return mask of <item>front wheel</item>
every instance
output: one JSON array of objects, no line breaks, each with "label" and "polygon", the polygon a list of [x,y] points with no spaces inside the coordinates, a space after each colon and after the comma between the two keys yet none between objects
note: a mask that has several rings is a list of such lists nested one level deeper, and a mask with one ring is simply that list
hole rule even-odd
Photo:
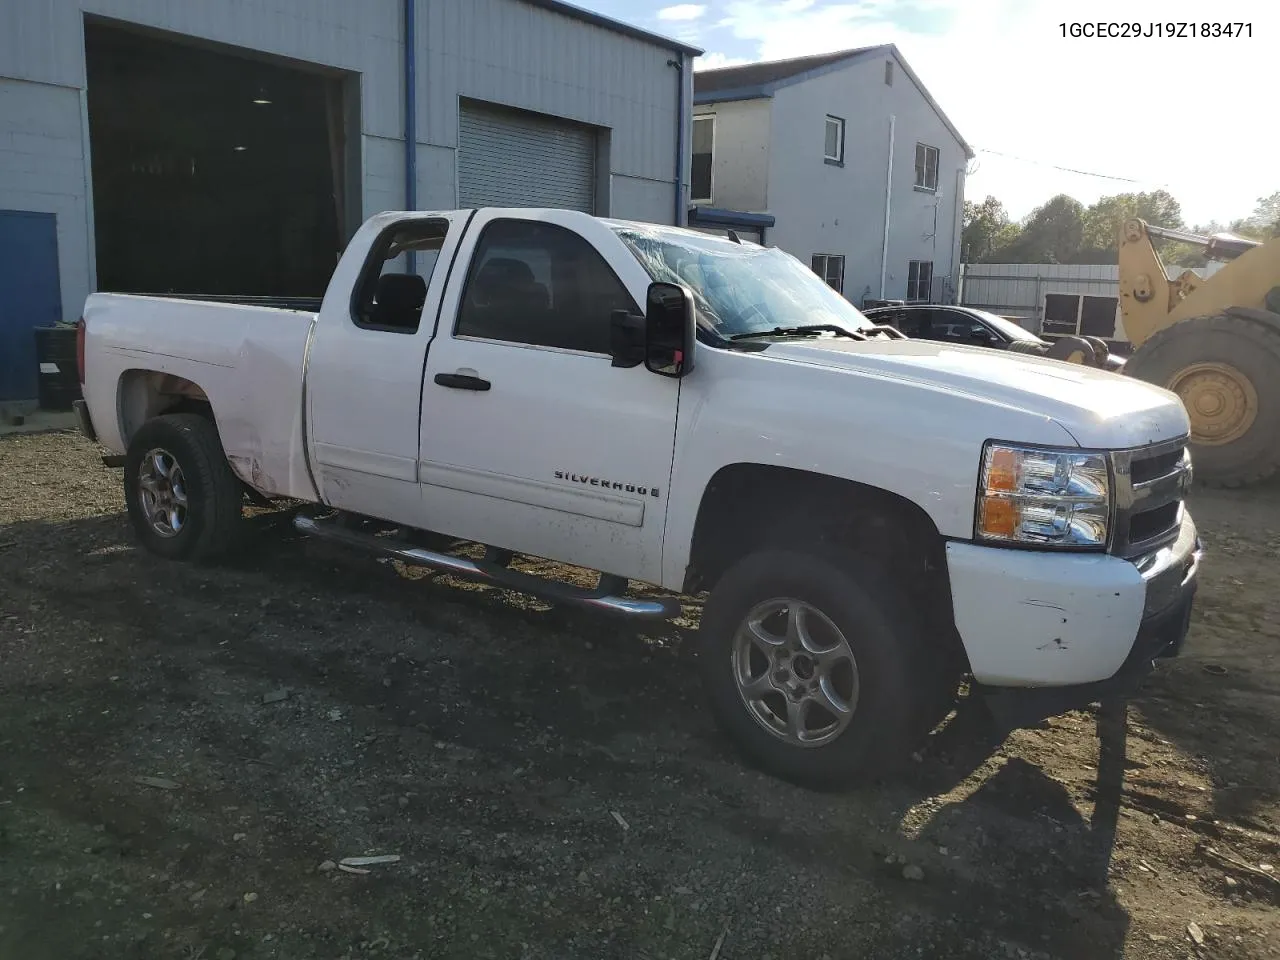
[{"label": "front wheel", "polygon": [[820,557],[782,550],[751,554],[728,571],[712,592],[704,613],[699,656],[703,682],[718,722],[750,760],[769,773],[806,786],[833,787],[855,782],[906,758],[922,731],[930,685],[923,671],[923,623],[898,585],[855,556]]},{"label": "front wheel", "polygon": [[172,560],[211,561],[226,555],[238,544],[243,528],[243,490],[227,461],[215,425],[206,418],[190,413],[159,416],[143,425],[129,442],[124,471],[124,490],[128,511],[137,535],[148,551]]}]

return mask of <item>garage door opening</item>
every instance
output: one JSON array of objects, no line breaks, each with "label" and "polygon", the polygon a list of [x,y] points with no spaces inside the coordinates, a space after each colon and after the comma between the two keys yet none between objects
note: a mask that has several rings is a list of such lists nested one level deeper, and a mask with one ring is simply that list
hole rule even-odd
[{"label": "garage door opening", "polygon": [[102,291],[264,297],[317,297],[322,295],[346,236],[347,148],[344,78],[172,41],[95,21],[85,23],[98,290]]}]

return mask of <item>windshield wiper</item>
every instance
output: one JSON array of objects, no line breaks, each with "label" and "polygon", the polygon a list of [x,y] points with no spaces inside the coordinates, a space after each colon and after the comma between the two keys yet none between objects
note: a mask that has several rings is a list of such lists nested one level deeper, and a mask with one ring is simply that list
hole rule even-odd
[{"label": "windshield wiper", "polygon": [[731,335],[728,339],[732,341],[763,337],[814,336],[827,332],[858,340],[867,340],[867,336],[836,324],[813,324],[808,325],[785,327],[776,327],[770,330],[757,331]]}]

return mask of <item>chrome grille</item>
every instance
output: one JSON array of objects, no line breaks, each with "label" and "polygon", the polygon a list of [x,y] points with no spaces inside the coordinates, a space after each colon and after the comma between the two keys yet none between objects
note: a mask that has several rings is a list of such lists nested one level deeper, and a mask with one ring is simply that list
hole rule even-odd
[{"label": "chrome grille", "polygon": [[1185,496],[1191,480],[1191,463],[1185,437],[1174,441],[1111,453],[1116,486],[1116,515],[1110,550],[1113,554],[1132,559],[1151,552],[1177,538],[1183,515]]}]

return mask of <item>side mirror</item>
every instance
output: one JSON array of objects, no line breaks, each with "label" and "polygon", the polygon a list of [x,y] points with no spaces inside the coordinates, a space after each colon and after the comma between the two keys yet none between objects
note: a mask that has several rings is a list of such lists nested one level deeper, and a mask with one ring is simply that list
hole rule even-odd
[{"label": "side mirror", "polygon": [[644,362],[647,370],[658,375],[680,378],[692,371],[696,333],[693,299],[688,290],[680,285],[664,282],[653,282],[648,289],[644,322]]},{"label": "side mirror", "polygon": [[613,367],[630,368],[640,365],[645,359],[645,339],[646,317],[636,316],[624,309],[612,311],[610,325],[610,350]]},{"label": "side mirror", "polygon": [[995,342],[995,336],[989,329],[978,327],[974,327],[970,333],[970,337],[976,344],[983,345],[989,345]]}]

